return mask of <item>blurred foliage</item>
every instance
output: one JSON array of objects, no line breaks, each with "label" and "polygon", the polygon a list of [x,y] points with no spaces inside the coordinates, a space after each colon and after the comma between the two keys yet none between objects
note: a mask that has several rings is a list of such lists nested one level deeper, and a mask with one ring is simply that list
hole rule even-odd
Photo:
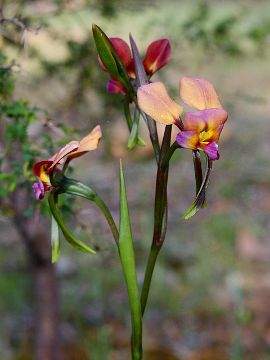
[{"label": "blurred foliage", "polygon": [[31,109],[26,102],[22,101],[13,100],[12,95],[14,88],[14,76],[12,70],[12,64],[9,65],[5,56],[1,53],[0,57],[1,61],[0,66],[0,83],[4,83],[6,85],[1,89],[0,104],[0,115],[2,123],[2,132],[4,140],[4,147],[1,152],[0,157],[1,170],[0,181],[0,196],[4,197],[15,190],[16,187],[23,184],[28,186],[28,180],[26,175],[31,171],[31,167],[38,152],[32,148],[32,141],[28,137],[28,128],[36,119],[35,109]]},{"label": "blurred foliage", "polygon": [[205,46],[214,50],[219,50],[229,55],[244,55],[249,49],[244,47],[249,40],[257,50],[262,50],[268,45],[270,38],[270,22],[269,18],[262,15],[260,21],[254,23],[242,30],[244,24],[248,15],[249,11],[240,7],[238,11],[230,12],[225,12],[223,16],[219,16],[215,21],[210,21],[213,16],[211,7],[205,2],[201,2],[195,10],[193,15],[184,26],[184,34],[192,41],[200,41]]},{"label": "blurred foliage", "polygon": [[183,25],[183,30],[182,35],[192,43],[197,42],[201,43],[203,47],[218,50],[231,55],[239,55],[241,52],[238,39],[233,36],[235,31],[234,27],[235,27],[240,19],[240,16],[232,14],[225,15],[224,17],[215,22],[214,21],[210,27],[209,25],[211,18],[211,7],[204,1],[198,4],[193,13]]},{"label": "blurred foliage", "polygon": [[7,196],[19,186],[22,186],[29,189],[29,182],[35,179],[32,173],[32,167],[37,158],[44,154],[45,149],[45,156],[48,157],[48,153],[53,149],[53,139],[46,134],[44,132],[37,144],[29,135],[29,129],[31,125],[38,120],[41,110],[30,105],[26,101],[14,99],[13,94],[15,82],[15,76],[13,70],[13,63],[9,64],[7,59],[2,53],[0,57],[2,61],[0,65],[0,82],[4,82],[6,85],[2,90],[0,98],[1,139],[2,145],[2,150],[0,154],[0,163],[1,167],[0,182],[0,196],[3,197]]}]

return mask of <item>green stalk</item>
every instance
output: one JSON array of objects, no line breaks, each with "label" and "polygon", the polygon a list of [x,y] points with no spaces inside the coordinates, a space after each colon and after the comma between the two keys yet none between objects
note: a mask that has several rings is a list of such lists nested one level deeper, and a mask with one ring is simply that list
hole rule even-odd
[{"label": "green stalk", "polygon": [[164,155],[161,161],[160,167],[164,168],[168,167],[169,162],[176,149],[180,147],[176,141],[170,146],[170,147]]},{"label": "green stalk", "polygon": [[157,246],[153,244],[152,243],[151,249],[148,256],[147,264],[145,272],[143,284],[141,294],[141,308],[142,316],[144,315],[145,309],[146,307],[149,294],[150,287],[151,285],[152,277],[156,262],[161,246]]},{"label": "green stalk", "polygon": [[170,144],[172,125],[168,125],[165,129],[164,135],[160,152],[160,156],[158,166],[156,180],[156,184],[154,217],[154,230],[152,243],[147,262],[141,294],[141,306],[142,316],[144,314],[148,298],[154,269],[159,252],[164,242],[166,233],[167,223],[167,189],[169,166],[169,162],[171,157],[178,146],[175,142],[171,147]]},{"label": "green stalk", "polygon": [[[58,195],[56,191],[52,191],[49,196],[48,199],[50,210],[52,215],[57,223],[63,234],[66,240],[74,247],[82,251],[94,254],[97,253],[92,249],[81,241],[76,238],[67,228],[61,216],[57,207],[57,199]],[[55,256],[54,259],[55,261]]]},{"label": "green stalk", "polygon": [[119,233],[117,227],[113,218],[107,206],[100,196],[89,187],[80,182],[73,179],[65,178],[64,177],[64,181],[62,183],[62,187],[65,193],[82,197],[96,203],[96,204],[100,209],[104,215],[107,221],[110,228],[115,241],[118,247],[119,237]]},{"label": "green stalk", "polygon": [[158,167],[156,182],[155,210],[154,212],[155,216],[153,238],[150,252],[149,253],[147,263],[141,294],[141,305],[142,315],[144,314],[149,294],[152,278],[153,273],[158,255],[164,241],[166,233],[167,221],[167,190],[168,172],[169,166],[164,170],[160,168],[162,167]]},{"label": "green stalk", "polygon": [[119,239],[119,233],[117,227],[111,214],[108,208],[102,199],[98,196],[97,196],[95,200],[96,205],[98,206],[103,213],[108,223],[115,241],[118,247]]}]

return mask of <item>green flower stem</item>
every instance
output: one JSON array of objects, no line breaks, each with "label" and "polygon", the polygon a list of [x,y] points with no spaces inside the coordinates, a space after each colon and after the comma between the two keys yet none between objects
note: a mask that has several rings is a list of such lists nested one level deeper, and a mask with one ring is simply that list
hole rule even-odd
[{"label": "green flower stem", "polygon": [[163,243],[165,235],[163,229],[166,224],[164,224],[165,217],[164,216],[166,211],[167,203],[167,189],[168,175],[169,167],[163,170],[160,166],[157,171],[156,186],[155,206],[154,215],[155,219],[154,224],[153,243],[158,246]]},{"label": "green flower stem", "polygon": [[176,144],[170,146],[170,144],[172,125],[166,126],[161,148],[160,153],[160,157],[157,172],[156,181],[156,185],[154,219],[154,230],[152,243],[147,262],[141,294],[141,305],[142,315],[144,314],[148,298],[153,273],[158,255],[165,239],[167,224],[167,189],[169,166],[169,160],[177,147]]},{"label": "green flower stem", "polygon": [[161,166],[162,168],[166,168],[167,167],[172,156],[177,148],[181,148],[180,147],[176,141],[170,146],[170,147],[164,155],[161,161]]},{"label": "green flower stem", "polygon": [[117,227],[113,218],[110,211],[105,203],[100,196],[87,186],[73,179],[64,178],[61,185],[64,192],[69,194],[78,196],[83,197],[91,201],[96,203],[96,204],[100,209],[104,215],[108,223],[117,246],[119,246],[119,233]]},{"label": "green flower stem", "polygon": [[48,199],[50,210],[52,215],[57,223],[63,234],[66,240],[74,247],[82,251],[83,251],[94,254],[96,252],[95,251],[76,238],[67,228],[59,211],[57,207],[57,200],[58,194],[56,191],[52,191],[49,196]]},{"label": "green flower stem", "polygon": [[152,277],[158,255],[164,241],[166,233],[167,221],[167,189],[168,173],[168,169],[162,170],[159,166],[157,174],[156,186],[155,209],[155,215],[154,230],[153,239],[150,252],[148,256],[147,264],[145,272],[143,284],[141,294],[141,305],[142,315],[144,314],[147,302],[151,284]]},{"label": "green flower stem", "polygon": [[119,239],[119,233],[117,227],[111,214],[108,208],[102,199],[98,196],[97,196],[95,200],[96,205],[98,206],[103,213],[110,227],[112,234],[117,245],[118,247]]},{"label": "green flower stem", "polygon": [[152,244],[150,252],[148,257],[147,264],[145,272],[143,284],[141,294],[141,307],[142,317],[144,314],[149,294],[150,287],[151,285],[152,277],[156,262],[158,255],[162,245],[158,246],[154,244]]}]

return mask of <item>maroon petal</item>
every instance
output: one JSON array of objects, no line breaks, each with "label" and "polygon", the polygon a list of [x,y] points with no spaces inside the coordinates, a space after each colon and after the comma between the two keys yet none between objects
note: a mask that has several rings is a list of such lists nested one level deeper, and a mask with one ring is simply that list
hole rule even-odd
[{"label": "maroon petal", "polygon": [[48,169],[53,163],[53,161],[51,160],[41,160],[43,161],[36,162],[33,166],[32,170],[34,174],[35,175],[39,178],[40,177],[42,168]]},{"label": "maroon petal", "polygon": [[110,40],[113,46],[119,55],[122,61],[125,66],[128,66],[132,58],[131,53],[131,51],[128,44],[123,40],[121,38],[117,38],[117,37],[115,38],[110,38]]},{"label": "maroon petal", "polygon": [[169,62],[171,54],[171,49],[170,44],[168,39],[161,39],[153,42],[148,46],[145,57],[143,62],[145,69],[146,73],[150,76],[166,65]]},{"label": "maroon petal", "polygon": [[[125,41],[120,38],[114,37],[116,38],[110,38],[110,40],[113,46],[119,55],[125,67],[127,67],[131,61],[132,57],[131,55],[131,51],[128,45]],[[98,59],[98,60],[101,67],[103,71],[107,72],[107,70],[103,64],[99,56]]]},{"label": "maroon petal", "polygon": [[129,77],[135,79],[136,77],[135,64],[134,59],[131,59],[130,63],[127,65],[126,69],[128,73]]}]

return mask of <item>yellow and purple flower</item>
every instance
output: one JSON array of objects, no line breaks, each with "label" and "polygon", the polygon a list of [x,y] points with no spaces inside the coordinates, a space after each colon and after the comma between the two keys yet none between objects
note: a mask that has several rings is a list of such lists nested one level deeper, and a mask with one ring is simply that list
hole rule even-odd
[{"label": "yellow and purple flower", "polygon": [[227,113],[222,107],[217,94],[212,84],[206,80],[201,78],[183,77],[180,82],[180,95],[183,101],[188,105],[195,108],[197,111],[185,112],[184,117],[184,124],[181,118],[183,111],[182,107],[173,100],[168,94],[164,85],[158,82],[141,86],[138,90],[138,101],[139,107],[156,121],[166,125],[173,124],[177,125],[180,131],[176,138],[177,143],[182,147],[194,150],[202,150],[207,154],[210,160],[215,160],[219,159],[218,147],[217,143],[224,125],[228,117]]},{"label": "yellow and purple flower", "polygon": [[71,141],[62,148],[48,160],[43,160],[38,162],[33,165],[33,171],[38,181],[33,184],[33,188],[35,193],[36,200],[40,200],[44,198],[46,192],[51,191],[53,187],[50,180],[50,177],[53,172],[57,172],[61,173],[63,167],[66,167],[70,160],[71,160],[97,148],[98,143],[102,135],[101,129],[98,124],[86,137],[79,141]]},{"label": "yellow and purple flower", "polygon": [[[171,53],[171,49],[170,44],[168,39],[160,39],[151,43],[148,47],[144,58],[143,63],[146,73],[149,78],[155,73],[163,67],[169,62]],[[127,71],[129,78],[135,79],[135,66],[129,46],[125,41],[120,38],[110,38],[110,41],[120,57]],[[125,94],[126,91],[123,85],[116,79],[111,75],[111,77],[107,84],[107,91],[111,93],[118,93]],[[99,57],[99,63],[103,71],[107,71]]]}]

